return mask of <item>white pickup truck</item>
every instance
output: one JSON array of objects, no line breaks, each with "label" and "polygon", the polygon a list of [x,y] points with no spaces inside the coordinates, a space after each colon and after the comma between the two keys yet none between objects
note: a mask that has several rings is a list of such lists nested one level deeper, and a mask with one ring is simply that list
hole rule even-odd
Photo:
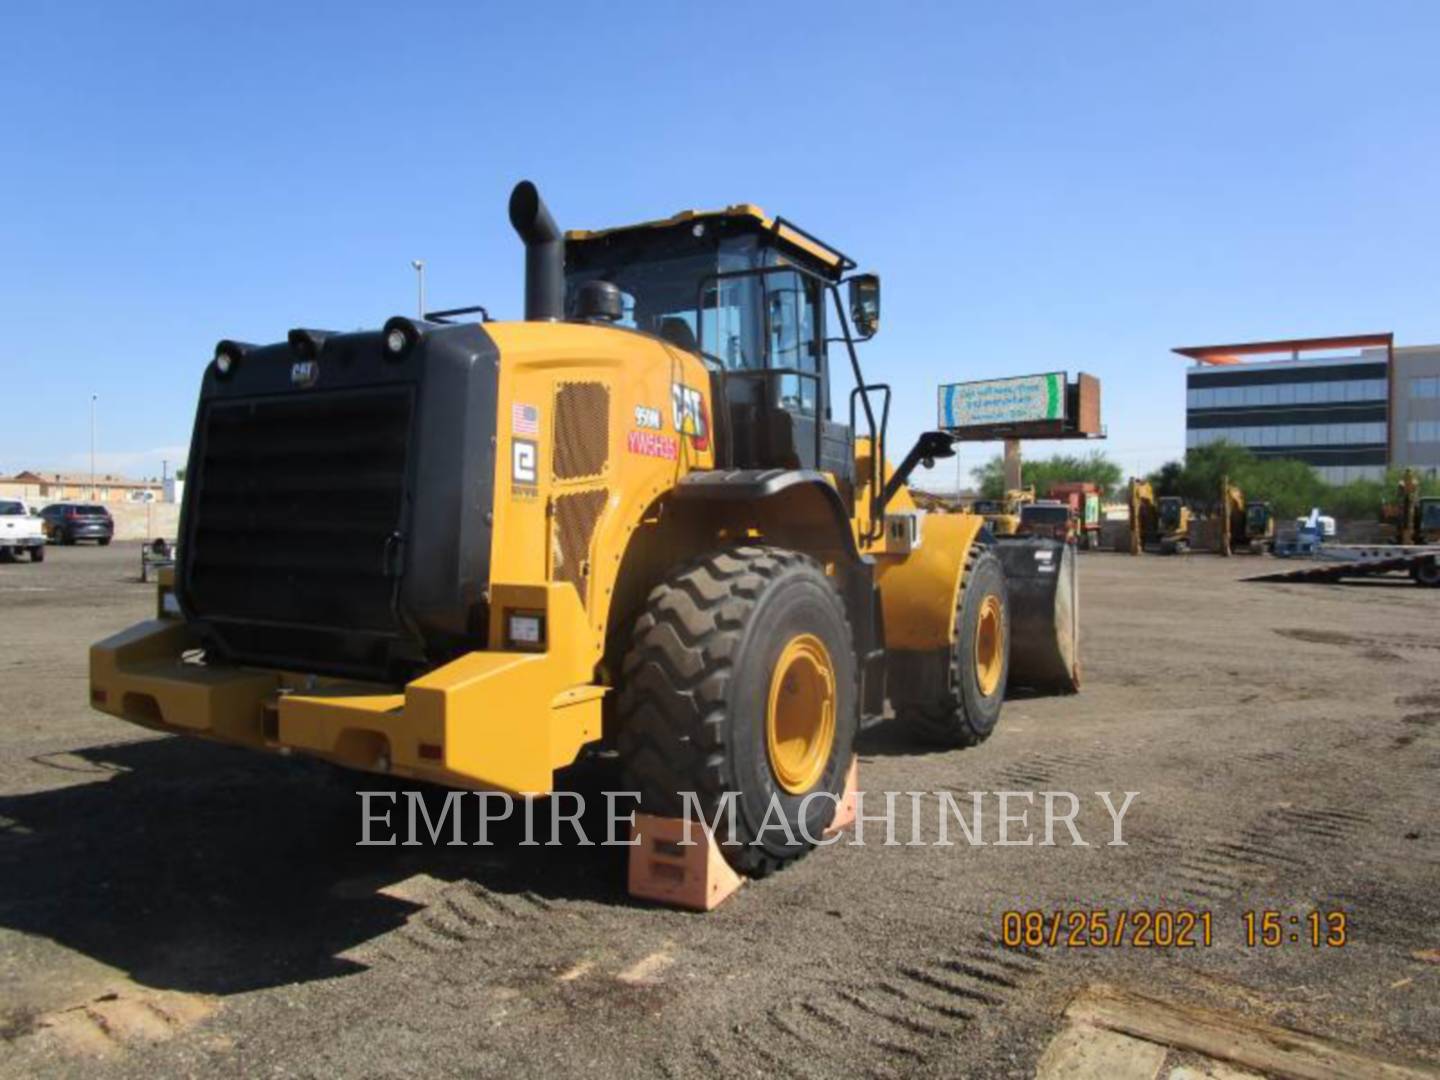
[{"label": "white pickup truck", "polygon": [[22,499],[0,498],[0,556],[12,558],[22,552],[27,552],[32,563],[43,561],[45,553],[45,536],[42,520]]}]

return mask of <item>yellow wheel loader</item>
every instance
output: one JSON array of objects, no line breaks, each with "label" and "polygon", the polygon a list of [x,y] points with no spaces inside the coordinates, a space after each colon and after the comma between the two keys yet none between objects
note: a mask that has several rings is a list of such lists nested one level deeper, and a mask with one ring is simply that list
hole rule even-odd
[{"label": "yellow wheel loader", "polygon": [[[559,771],[593,750],[615,750],[647,812],[675,816],[691,791],[709,820],[733,792],[739,845],[722,848],[739,870],[763,874],[806,852],[809,844],[761,827],[773,802],[799,835],[819,836],[842,790],[857,730],[891,708],[921,736],[957,747],[980,743],[994,731],[1010,677],[1012,615],[1004,573],[975,515],[918,512],[905,484],[916,467],[953,454],[950,436],[928,431],[893,469],[884,455],[890,389],[864,381],[855,346],[879,328],[879,279],[799,227],[747,204],[604,231],[560,233],[532,183],[521,182],[510,197],[510,220],[526,246],[525,321],[493,322],[480,308],[390,319],[378,332],[296,329],[277,345],[221,341],[204,375],[188,467],[177,562],[154,618],[93,646],[90,695],[95,708],[148,727],[464,788],[548,794]],[[855,390],[835,401],[832,364],[843,365]]]}]

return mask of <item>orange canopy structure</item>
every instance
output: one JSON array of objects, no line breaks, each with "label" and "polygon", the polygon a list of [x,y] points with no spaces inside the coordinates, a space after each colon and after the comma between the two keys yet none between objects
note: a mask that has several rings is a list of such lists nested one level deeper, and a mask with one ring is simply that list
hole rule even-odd
[{"label": "orange canopy structure", "polygon": [[1241,363],[1242,357],[1270,354],[1290,354],[1290,359],[1298,359],[1301,353],[1343,349],[1382,346],[1387,349],[1387,359],[1393,360],[1393,332],[1253,342],[1235,344],[1185,347],[1173,348],[1173,352],[1207,365],[1229,365]]}]

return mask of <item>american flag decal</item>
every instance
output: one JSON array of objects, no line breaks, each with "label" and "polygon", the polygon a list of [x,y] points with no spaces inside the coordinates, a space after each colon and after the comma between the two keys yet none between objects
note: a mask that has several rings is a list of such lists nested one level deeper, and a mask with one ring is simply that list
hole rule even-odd
[{"label": "american flag decal", "polygon": [[521,435],[538,436],[538,409],[534,405],[518,404],[512,404],[512,430],[514,434]]}]

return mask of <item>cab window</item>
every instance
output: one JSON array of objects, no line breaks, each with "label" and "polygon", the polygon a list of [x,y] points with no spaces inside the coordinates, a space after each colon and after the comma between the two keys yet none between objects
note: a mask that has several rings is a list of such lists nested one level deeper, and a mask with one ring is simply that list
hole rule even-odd
[{"label": "cab window", "polygon": [[[766,327],[769,363],[772,368],[819,374],[818,284],[795,270],[764,274],[766,297]],[[780,405],[791,411],[813,415],[817,412],[820,385],[818,379],[788,373],[779,377]]]}]

